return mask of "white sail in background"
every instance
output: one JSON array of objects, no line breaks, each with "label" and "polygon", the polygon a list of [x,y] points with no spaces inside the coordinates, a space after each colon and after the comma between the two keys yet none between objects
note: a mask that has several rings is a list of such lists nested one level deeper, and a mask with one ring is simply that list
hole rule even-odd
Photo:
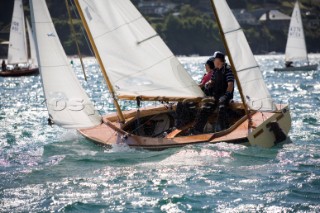
[{"label": "white sail in background", "polygon": [[79,0],[80,6],[83,12],[103,63],[113,86],[119,98],[140,96],[155,97],[184,97],[188,98],[197,97],[202,97],[203,93],[199,87],[176,58],[163,41],[140,13],[129,0]]},{"label": "white sail in background", "polygon": [[8,55],[8,64],[28,63],[27,45],[26,38],[25,24],[23,8],[22,0],[15,0],[14,3],[14,7],[11,24],[10,33]]},{"label": "white sail in background", "polygon": [[28,19],[26,19],[28,35],[29,36],[30,52],[31,58],[31,62],[30,64],[32,68],[38,67],[38,64],[36,56],[36,51],[35,47],[33,31],[31,29]]},{"label": "white sail in background", "polygon": [[37,56],[48,110],[50,117],[53,121],[55,123],[65,128],[84,128],[94,126],[101,123],[101,118],[81,86],[75,74],[72,69],[58,37],[50,16],[45,0],[30,0],[30,7],[32,22],[32,26],[34,30],[34,35],[36,46]]},{"label": "white sail in background", "polygon": [[302,20],[298,1],[296,1],[294,9],[291,18],[290,25],[288,33],[288,37],[285,54],[285,60],[287,61],[302,60],[308,60],[307,56],[307,52],[305,39]]},{"label": "white sail in background", "polygon": [[276,109],[275,105],[268,90],[266,86],[261,72],[258,64],[255,59],[241,27],[236,19],[233,14],[226,1],[227,0],[211,0],[216,8],[217,14],[215,14],[219,17],[221,24],[223,33],[230,53],[229,57],[233,59],[235,70],[239,79],[243,92],[243,94],[246,99],[248,106],[252,109],[264,111],[271,111]]}]

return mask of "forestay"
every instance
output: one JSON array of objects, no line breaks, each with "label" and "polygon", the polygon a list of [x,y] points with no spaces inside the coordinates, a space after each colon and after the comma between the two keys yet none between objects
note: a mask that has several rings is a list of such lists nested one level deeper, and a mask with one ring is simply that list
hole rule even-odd
[{"label": "forestay", "polygon": [[65,128],[84,128],[94,126],[101,123],[101,118],[90,101],[87,95],[81,86],[69,63],[66,55],[63,49],[51,19],[45,0],[30,0],[30,6],[32,21],[32,26],[34,30],[34,35],[36,46],[37,55],[47,106],[50,118],[57,124]]},{"label": "forestay", "polygon": [[23,8],[22,0],[15,0],[14,3],[14,7],[11,24],[10,33],[9,43],[8,54],[8,64],[10,64],[27,63],[28,59],[27,50],[26,35],[25,28],[25,24]]},{"label": "forestay", "polygon": [[230,53],[229,57],[233,60],[235,71],[239,79],[247,105],[252,109],[264,111],[271,111],[276,109],[275,105],[266,86],[261,72],[259,66],[256,61],[250,48],[242,29],[233,14],[225,0],[212,0],[217,12],[216,14],[219,18],[224,36],[226,40],[226,44],[228,48]]},{"label": "forestay", "polygon": [[298,1],[297,3],[296,1],[295,5],[291,18],[290,25],[288,33],[288,37],[285,54],[285,60],[287,61],[302,60],[308,60],[307,57],[307,52],[304,33],[300,10]]},{"label": "forestay", "polygon": [[36,51],[35,47],[33,31],[31,29],[28,19],[26,19],[28,35],[29,38],[30,50],[31,59],[30,66],[32,68],[38,67],[38,64],[36,56]]},{"label": "forestay", "polygon": [[113,86],[119,98],[124,98],[141,96],[152,97],[174,97],[189,98],[202,97],[204,94],[163,41],[149,24],[129,0],[79,0],[80,6],[87,22],[100,56]]}]

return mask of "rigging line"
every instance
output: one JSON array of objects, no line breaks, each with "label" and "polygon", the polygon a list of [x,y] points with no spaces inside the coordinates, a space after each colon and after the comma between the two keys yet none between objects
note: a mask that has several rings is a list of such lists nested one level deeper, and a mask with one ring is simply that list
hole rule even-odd
[{"label": "rigging line", "polygon": [[157,114],[153,116],[142,124],[140,126],[139,124],[137,128],[136,126],[136,128],[132,130],[132,132],[136,131],[145,125],[145,124],[158,116],[160,115],[158,114]]},{"label": "rigging line", "polygon": [[[83,27],[81,24],[80,27],[82,34],[84,37],[86,41],[88,47],[92,56],[94,56],[94,53],[89,42],[85,32],[84,31]],[[77,13],[75,9],[72,9],[72,10],[74,13],[77,19],[81,20],[81,19]],[[72,8],[75,8],[75,6],[72,0],[69,0],[69,1],[71,4]]]},{"label": "rigging line", "polygon": [[[84,31],[83,25],[81,23],[80,26],[81,32],[83,36],[85,39],[87,46],[88,47],[90,52],[93,57],[94,55],[94,54],[85,32]],[[76,18],[76,19],[81,20],[81,19],[78,14],[74,8],[76,8],[76,7],[73,2],[72,0],[69,0],[70,4],[71,4],[72,10]],[[86,82],[87,80],[83,64],[82,65],[85,78]],[[100,111],[101,110],[96,110],[99,114],[102,118],[102,115]],[[71,19],[71,11],[69,14],[69,11],[68,11],[70,19]],[[95,57],[94,58],[95,60],[97,64],[98,64],[98,63]],[[67,0],[66,0],[66,4],[68,5]],[[80,58],[81,62],[82,64],[82,61]]]},{"label": "rigging line", "polygon": [[69,7],[68,0],[65,0],[65,2],[67,9],[68,14],[70,22],[70,26],[71,32],[73,38],[77,49],[78,55],[80,60],[83,73],[85,81],[87,81],[87,77],[85,72],[85,68],[83,62],[82,57],[79,46],[76,36],[74,25],[72,18],[71,12]]}]

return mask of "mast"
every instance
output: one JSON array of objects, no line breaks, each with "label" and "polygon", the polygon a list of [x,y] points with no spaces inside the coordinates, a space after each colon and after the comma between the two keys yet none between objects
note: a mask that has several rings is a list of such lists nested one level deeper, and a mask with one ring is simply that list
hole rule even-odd
[{"label": "mast", "polygon": [[82,11],[78,0],[75,0],[75,2],[76,6],[81,18],[83,24],[88,36],[94,52],[100,66],[102,73],[107,84],[109,90],[112,96],[114,104],[116,107],[118,116],[120,123],[125,123],[125,119],[121,110],[118,102],[115,96],[115,93],[112,85],[108,76],[106,72],[106,70],[102,62],[102,60],[100,56],[92,35],[90,31],[87,23],[83,13]]},{"label": "mast", "polygon": [[70,10],[68,2],[68,0],[65,0],[65,2],[67,9],[70,21],[70,25],[72,36],[76,45],[77,50],[80,60],[81,64],[84,77],[85,81],[87,81],[87,77],[85,71],[83,62],[82,57],[78,43],[76,37],[74,26]]},{"label": "mast", "polygon": [[[232,57],[229,58],[229,59],[233,74],[234,74],[238,88],[241,98],[244,109],[246,114],[249,119],[250,117],[248,107],[246,103],[242,88],[241,84],[236,71]],[[223,40],[224,46],[226,50],[228,56],[231,56],[230,52],[229,47],[225,38],[223,30],[221,24],[220,19],[217,14],[217,10],[213,1],[215,0],[212,0],[210,1],[214,12],[215,17],[217,21],[218,25],[222,40]]]}]

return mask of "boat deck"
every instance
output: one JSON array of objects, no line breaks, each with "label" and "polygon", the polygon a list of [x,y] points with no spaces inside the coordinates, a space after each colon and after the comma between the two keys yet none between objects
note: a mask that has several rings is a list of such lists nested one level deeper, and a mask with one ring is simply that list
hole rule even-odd
[{"label": "boat deck", "polygon": [[[112,145],[118,143],[125,143],[133,147],[139,147],[149,149],[162,149],[200,143],[215,143],[222,142],[239,143],[248,142],[248,120],[246,116],[243,117],[228,129],[215,133],[210,133],[197,135],[179,136],[171,138],[161,137],[146,137],[134,135],[124,131],[116,120],[117,115],[112,114],[103,117],[104,124],[91,128],[79,130],[79,132],[87,138],[99,144],[106,145]],[[266,112],[262,113],[257,112],[252,114],[252,125],[253,129],[275,114]],[[168,109],[164,107],[156,107],[158,108],[145,109],[140,112],[145,115],[151,115],[157,113],[162,113],[168,111]],[[133,119],[136,114],[135,110],[123,113],[127,120]]]}]

